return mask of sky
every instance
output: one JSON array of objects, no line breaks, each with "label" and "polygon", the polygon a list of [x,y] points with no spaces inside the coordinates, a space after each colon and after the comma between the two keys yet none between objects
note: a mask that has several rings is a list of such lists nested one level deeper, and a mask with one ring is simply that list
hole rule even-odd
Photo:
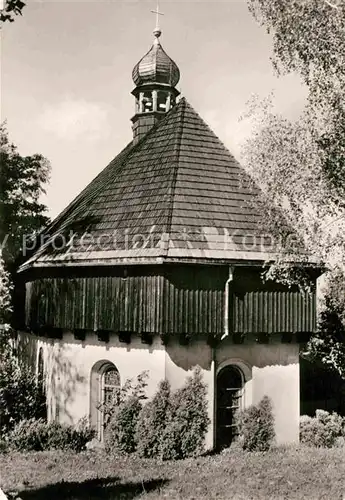
[{"label": "sky", "polygon": [[[78,0],[72,1],[28,0],[23,15],[2,28],[1,61],[1,121],[6,120],[10,138],[17,146],[22,156],[40,152],[51,161],[52,170],[50,182],[43,201],[47,204],[50,216],[55,217],[131,140],[132,135],[130,119],[134,113],[133,83],[131,77],[133,67],[152,45],[153,37],[155,0]],[[274,73],[270,59],[272,52],[272,39],[250,14],[245,0],[206,1],[202,0],[160,0],[162,44],[167,53],[179,66],[182,78],[177,88],[238,159],[240,155],[240,146],[250,132],[247,125],[238,119],[246,111],[246,104],[254,93],[263,98],[274,92],[277,110],[290,118],[297,116],[303,107],[305,92],[298,77],[293,74],[278,78]]]}]

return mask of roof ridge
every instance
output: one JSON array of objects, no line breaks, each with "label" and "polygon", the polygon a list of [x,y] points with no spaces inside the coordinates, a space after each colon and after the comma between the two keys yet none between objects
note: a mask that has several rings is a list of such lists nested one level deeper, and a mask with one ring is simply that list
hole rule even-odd
[{"label": "roof ridge", "polygon": [[[124,155],[124,159],[119,166],[122,166],[129,157],[131,153],[135,149],[136,145],[133,146],[133,141],[131,141],[100,173],[91,181],[87,185],[80,194],[75,197],[72,201],[52,222],[49,226],[43,230],[41,234],[47,234],[50,236],[47,241],[40,246],[34,253],[33,256],[26,261],[23,266],[26,267],[28,263],[37,260],[51,243],[53,239],[56,235],[55,230],[56,226],[61,222],[61,226],[58,226],[61,234],[68,226],[68,216],[71,211],[73,212],[74,207],[78,206],[77,216],[80,212],[80,209],[84,206],[85,198],[83,201],[83,195],[87,195],[87,190],[102,174],[106,174],[108,170],[111,171],[112,164],[119,156]],[[102,182],[95,190],[96,193],[91,193],[91,200],[95,198],[94,194],[98,194],[103,185]],[[126,150],[131,147],[131,148],[126,155]],[[78,218],[73,219],[78,221]],[[65,216],[67,218],[63,220]],[[77,204],[81,202],[81,204]]]},{"label": "roof ridge", "polygon": [[99,179],[102,175],[106,175],[107,172],[111,170],[112,164],[119,156],[124,155],[125,157],[128,155],[125,155],[127,149],[129,149],[128,154],[134,149],[133,141],[130,141],[120,153],[108,163],[108,165],[97,174],[95,178],[93,178],[75,198],[69,203],[65,209],[56,216],[53,220],[43,231],[44,234],[49,230],[54,229],[55,226],[62,221],[75,206],[83,200],[83,198],[87,193],[88,188]]},{"label": "roof ridge", "polygon": [[208,130],[216,140],[223,149],[234,158],[240,168],[244,171],[246,171],[245,170],[230,150],[224,143],[216,134],[209,125],[186,99],[185,98],[186,106],[186,107],[190,109],[198,118]]},{"label": "roof ridge", "polygon": [[[135,144],[133,144],[133,140],[129,142],[127,146],[117,155],[110,161],[108,165],[97,174],[85,187],[70,203],[51,223],[43,232],[46,233],[47,230],[54,228],[56,224],[60,223],[65,216],[77,205],[81,202],[86,201],[82,198],[87,194],[86,192],[91,185],[96,182],[102,175],[106,175],[109,169],[110,173],[113,166],[112,164],[122,155],[124,156],[119,166],[123,167],[124,165],[129,159],[144,143],[155,130],[166,122],[168,118],[175,114],[181,102],[185,99],[183,97],[177,105],[168,112],[164,118],[157,123]],[[91,193],[94,195],[98,194],[104,184],[102,184],[96,188],[96,193]],[[126,153],[126,149],[129,149],[127,155]],[[91,197],[94,199],[95,195]]]},{"label": "roof ridge", "polygon": [[[185,259],[210,259],[227,262],[234,259],[262,261],[273,255],[271,248],[262,237],[258,223],[259,209],[255,201],[252,210],[248,210],[248,203],[258,195],[237,182],[246,171],[208,125],[195,110],[185,97],[181,97],[178,103],[155,124],[136,144],[131,143],[117,156],[109,164],[55,220],[46,232],[50,235],[48,246],[60,230],[69,241],[62,249],[42,245],[21,268],[67,265],[122,265],[146,263],[160,263]],[[86,231],[92,235],[85,243],[81,236]],[[188,241],[183,237],[188,228]],[[70,231],[74,232],[75,238],[71,240]],[[250,247],[246,243],[249,237]]]},{"label": "roof ridge", "polygon": [[[51,237],[35,251],[33,256],[26,261],[25,266],[28,262],[35,261],[41,255],[50,244],[56,234],[55,230],[58,228],[60,233],[66,229],[73,221],[79,221],[78,217],[85,206],[85,204],[89,205],[99,194],[105,185],[114,180],[114,175],[118,175],[126,166],[132,155],[140,149],[155,131],[175,115],[180,108],[186,102],[183,97],[177,105],[173,108],[143,136],[141,140],[135,144],[131,141],[95,178],[90,181],[80,194],[75,197],[73,201],[42,231],[42,235],[47,234]],[[103,176],[105,177],[104,182],[100,182],[98,186],[88,194],[89,188]],[[115,160],[120,160],[118,167],[114,166]],[[70,213],[74,215],[73,219],[69,220]],[[178,169],[178,160],[175,168]],[[172,202],[171,215],[172,215],[173,202]],[[76,213],[72,212],[76,208]],[[113,167],[115,171],[112,173]],[[109,176],[105,175],[109,172]]]},{"label": "roof ridge", "polygon": [[177,132],[176,130],[177,138],[175,149],[176,154],[172,185],[171,188],[171,193],[169,213],[167,227],[168,238],[170,236],[173,216],[175,192],[177,177],[178,173],[180,156],[181,152],[181,146],[183,131],[184,120],[185,114],[186,104],[186,100],[183,96],[177,105],[181,108],[181,118]]}]

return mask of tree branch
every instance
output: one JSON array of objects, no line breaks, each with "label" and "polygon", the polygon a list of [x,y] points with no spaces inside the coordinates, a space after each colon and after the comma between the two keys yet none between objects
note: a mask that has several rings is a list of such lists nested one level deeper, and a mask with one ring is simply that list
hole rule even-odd
[{"label": "tree branch", "polygon": [[326,0],[323,0],[324,2],[332,8],[334,9],[338,9],[338,5],[334,4],[333,5],[330,1]]}]

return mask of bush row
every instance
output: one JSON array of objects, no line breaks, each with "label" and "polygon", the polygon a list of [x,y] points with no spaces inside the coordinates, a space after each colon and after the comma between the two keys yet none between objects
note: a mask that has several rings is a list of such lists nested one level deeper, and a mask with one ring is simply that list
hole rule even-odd
[{"label": "bush row", "polygon": [[19,422],[9,434],[6,440],[2,442],[2,448],[5,449],[21,451],[35,451],[54,450],[58,449],[62,450],[81,451],[86,448],[86,443],[90,441],[94,436],[94,431],[88,427],[85,421],[81,421],[77,427],[69,425],[65,425],[55,422],[47,422],[42,419],[30,419]]},{"label": "bush row", "polygon": [[[202,378],[201,369],[197,367],[181,388],[173,392],[168,381],[161,382],[155,395],[150,401],[145,402],[146,373],[139,375],[135,381],[127,380],[123,387],[113,394],[113,398],[101,407],[105,420],[104,443],[107,452],[125,454],[135,453],[142,458],[178,459],[196,456],[204,451],[205,438],[209,424],[207,405],[207,387]],[[77,428],[53,422],[48,423],[41,419],[30,419],[19,422],[9,434],[6,447],[22,451],[35,451],[59,449],[81,451],[94,436],[94,432],[83,421]],[[270,399],[266,396],[259,403],[237,413],[235,420],[238,432],[237,444],[243,449],[249,451],[265,451],[270,448],[275,439],[272,405]]]},{"label": "bush row", "polygon": [[345,417],[342,417],[335,413],[330,413],[324,410],[317,410],[315,418],[306,415],[302,416],[300,422],[300,442],[308,446],[321,447],[332,447],[338,444],[344,444],[345,440]]},{"label": "bush row", "polygon": [[[200,368],[196,368],[183,387],[172,392],[168,381],[161,382],[155,395],[150,401],[145,402],[146,373],[142,374],[134,381],[128,380],[118,393],[114,394],[114,399],[102,407],[107,423],[104,435],[105,447],[108,452],[123,453],[136,453],[141,457],[148,458],[177,459],[195,456],[203,452],[205,438],[209,423],[207,407],[207,387],[203,381]],[[81,451],[94,436],[94,431],[89,428],[85,420],[76,427],[32,418],[19,422],[0,446],[21,451],[35,451],[59,449]],[[237,412],[235,418],[237,433],[236,445],[247,451],[267,451],[275,441],[274,419],[271,401],[266,395],[258,404]],[[323,410],[316,410],[316,417],[302,416],[300,423],[300,442],[305,445],[319,447],[331,447],[345,442],[345,418]]]},{"label": "bush row", "polygon": [[[141,377],[134,385],[130,380],[127,385],[108,407],[103,408],[109,419],[105,434],[105,444],[107,452],[136,453],[143,458],[178,459],[196,456],[204,451],[204,443],[209,423],[207,407],[207,388],[202,379],[200,368],[196,368],[183,387],[173,392],[167,381],[162,381],[159,385],[158,390],[152,399],[144,404],[145,377]],[[245,451],[265,451],[269,449],[275,440],[274,419],[271,400],[266,396],[257,405],[253,405],[242,411],[237,412],[235,421],[238,432],[237,442]]]},{"label": "bush row", "polygon": [[[271,402],[266,395],[257,406],[253,405],[246,409],[237,413],[236,420],[238,435],[237,443],[242,449],[250,451],[266,451],[271,447],[275,440],[274,421]],[[316,413],[315,417],[304,415],[300,417],[300,444],[313,447],[322,447],[345,446],[345,417],[342,417],[335,413],[330,413],[324,410],[318,409]]]},{"label": "bush row", "polygon": [[105,442],[106,450],[110,452],[127,453],[137,453],[140,457],[168,459],[177,459],[195,456],[203,452],[205,437],[209,423],[207,407],[207,387],[203,381],[200,368],[196,368],[183,387],[173,392],[167,380],[161,382],[153,399],[144,404],[145,398],[143,388],[145,384],[143,377],[134,385],[129,382],[126,389],[122,393],[115,404],[105,409],[109,419],[105,434]]}]

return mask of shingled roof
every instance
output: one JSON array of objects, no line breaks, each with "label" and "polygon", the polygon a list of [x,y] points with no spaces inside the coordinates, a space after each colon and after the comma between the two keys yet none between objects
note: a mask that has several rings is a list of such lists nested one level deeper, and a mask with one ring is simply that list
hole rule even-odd
[{"label": "shingled roof", "polygon": [[260,233],[260,212],[253,202],[261,194],[245,182],[246,177],[240,165],[188,102],[183,98],[138,144],[130,143],[84,190],[57,218],[45,231],[47,241],[21,268],[33,266],[127,264],[179,261],[194,262],[262,261],[273,257]]}]

